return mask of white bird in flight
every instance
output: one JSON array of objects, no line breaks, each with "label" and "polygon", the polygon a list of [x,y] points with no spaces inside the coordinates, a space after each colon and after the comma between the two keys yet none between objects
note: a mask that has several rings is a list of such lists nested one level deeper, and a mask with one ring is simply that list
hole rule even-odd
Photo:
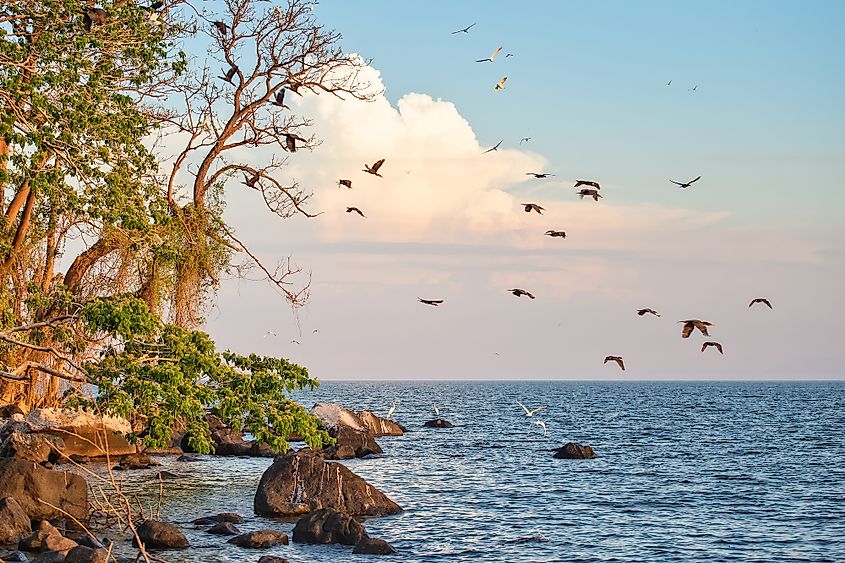
[{"label": "white bird in flight", "polygon": [[476,62],[480,63],[489,62],[493,62],[502,49],[502,47],[497,47],[499,48],[496,48],[491,56],[487,58],[476,60]]},{"label": "white bird in flight", "polygon": [[272,331],[268,331],[264,333],[263,337],[266,338],[269,336],[273,336],[274,337],[278,335],[274,332]]},{"label": "white bird in flight", "polygon": [[433,407],[435,412],[435,414],[438,418],[440,415],[440,411],[437,405],[433,403]]},{"label": "white bird in flight", "polygon": [[387,413],[386,418],[389,419],[391,418],[396,408],[396,401],[394,400],[391,407],[390,408]]},{"label": "white bird in flight", "polygon": [[528,417],[532,417],[536,413],[546,407],[546,405],[542,405],[538,407],[531,410],[530,410],[524,405],[520,402],[516,401],[518,405],[522,407],[522,408],[525,412],[525,416]]},{"label": "white bird in flight", "polygon": [[547,435],[547,431],[546,426],[544,422],[538,419],[533,423],[537,426],[542,428],[544,433],[543,435],[544,437]]}]

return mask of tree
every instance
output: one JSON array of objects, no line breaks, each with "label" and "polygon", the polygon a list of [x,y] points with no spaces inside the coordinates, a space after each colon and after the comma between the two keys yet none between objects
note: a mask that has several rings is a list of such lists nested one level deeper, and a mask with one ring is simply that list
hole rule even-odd
[{"label": "tree", "polygon": [[[0,282],[2,397],[35,406],[60,402],[68,387],[92,384],[100,388],[101,406],[125,414],[150,416],[145,436],[158,441],[168,420],[159,414],[183,381],[190,386],[191,416],[212,405],[231,420],[279,447],[282,430],[304,422],[282,393],[314,383],[305,370],[283,360],[216,353],[208,337],[195,330],[221,276],[238,273],[241,257],[260,270],[294,308],[308,298],[308,284],[295,279],[299,270],[287,259],[274,267],[261,262],[223,217],[228,188],[259,191],[267,210],[284,219],[295,214],[316,215],[306,208],[310,193],[283,174],[289,157],[298,150],[315,148],[317,141],[306,132],[311,121],[292,112],[286,102],[291,96],[325,94],[368,99],[367,86],[358,79],[365,62],[340,51],[337,32],[324,30],[315,20],[311,1],[289,0],[283,9],[257,0],[225,0],[220,14],[203,13],[186,0],[173,0],[158,11],[123,0],[111,0],[96,8],[77,0],[13,0],[0,9],[0,184],[4,189],[4,223],[0,229]],[[142,337],[93,322],[88,315],[91,307],[108,308],[120,319],[141,305],[156,325]],[[288,154],[259,166],[242,162],[243,150],[273,146]],[[209,64],[196,65],[187,52],[205,44]],[[170,158],[159,153],[176,139],[184,145]],[[225,389],[249,389],[254,395],[249,399]],[[184,360],[183,353],[202,363],[202,369]],[[271,405],[260,422],[258,412]],[[149,349],[169,352],[150,356]]]}]

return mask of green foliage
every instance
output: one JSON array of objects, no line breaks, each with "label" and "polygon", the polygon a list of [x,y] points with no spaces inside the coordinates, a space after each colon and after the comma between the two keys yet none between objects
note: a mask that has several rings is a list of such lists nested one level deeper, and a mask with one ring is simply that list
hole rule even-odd
[{"label": "green foliage", "polygon": [[[242,356],[229,352],[219,353],[207,334],[170,325],[161,325],[140,300],[128,297],[101,299],[85,306],[84,318],[87,326],[117,340],[104,350],[100,359],[86,366],[91,381],[99,391],[90,401],[106,413],[125,417],[144,428],[139,433],[148,447],[165,447],[169,445],[172,429],[181,423],[187,427],[190,445],[196,452],[207,453],[214,449],[206,419],[206,413],[214,414],[234,429],[251,432],[259,442],[269,444],[276,452],[289,449],[287,438],[292,434],[301,435],[310,446],[318,447],[331,441],[325,431],[319,429],[317,419],[288,397],[288,393],[305,388],[313,389],[319,384],[308,375],[307,370],[284,359],[252,355]],[[87,402],[77,397],[73,402],[81,405]]]}]

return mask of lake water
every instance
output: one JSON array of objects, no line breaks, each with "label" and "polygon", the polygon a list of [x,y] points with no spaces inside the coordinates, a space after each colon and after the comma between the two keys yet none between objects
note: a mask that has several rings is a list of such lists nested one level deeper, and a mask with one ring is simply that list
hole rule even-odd
[{"label": "lake water", "polygon": [[[401,515],[368,520],[365,525],[371,536],[388,540],[399,552],[386,560],[437,562],[480,561],[703,561],[759,560],[845,561],[845,382],[630,382],[328,382],[301,401],[309,407],[316,401],[337,401],[354,410],[370,409],[383,416],[393,399],[399,400],[393,418],[409,428],[405,436],[379,438],[385,454],[344,463],[406,509]],[[199,463],[176,463],[172,457],[159,459],[177,478],[166,482],[162,518],[183,524],[193,548],[182,552],[160,553],[169,562],[208,561],[256,562],[262,554],[282,555],[294,562],[373,561],[375,556],[353,556],[348,546],[289,545],[262,551],[239,549],[186,523],[192,519],[221,511],[236,511],[248,517],[242,531],[274,527],[290,532],[293,525],[255,516],[251,506],[258,481],[271,460],[209,457]],[[570,441],[592,445],[598,457],[593,460],[557,460],[549,450]],[[158,498],[158,483],[152,471],[132,472],[127,489],[147,500]],[[516,400],[528,405],[549,405],[536,416],[547,424],[548,437],[524,415]],[[434,417],[433,400],[455,429],[425,429],[422,422]]]}]

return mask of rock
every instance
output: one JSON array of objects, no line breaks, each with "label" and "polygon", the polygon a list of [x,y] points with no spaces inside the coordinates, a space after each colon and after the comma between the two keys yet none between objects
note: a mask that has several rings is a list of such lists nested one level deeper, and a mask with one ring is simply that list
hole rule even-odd
[{"label": "rock", "polygon": [[206,531],[208,533],[218,535],[229,535],[233,536],[242,534],[241,532],[233,523],[227,522],[221,522],[216,524]]},{"label": "rock", "polygon": [[366,430],[361,431],[348,427],[341,426],[329,430],[329,435],[336,439],[336,444],[323,449],[323,454],[326,459],[338,460],[343,459],[361,458],[373,454],[379,454],[384,452],[375,441],[373,434]]},{"label": "rock", "polygon": [[79,546],[70,550],[64,560],[64,563],[108,563],[109,559],[109,554],[108,550],[101,548],[93,548],[85,546]]},{"label": "rock", "polygon": [[60,437],[48,434],[31,433],[26,430],[21,422],[14,422],[4,426],[0,431],[0,457],[14,457],[39,463],[55,462],[60,456],[59,452],[64,451],[65,447],[64,441]]},{"label": "rock", "polygon": [[119,470],[130,470],[147,469],[154,466],[160,466],[161,464],[151,459],[149,454],[142,452],[121,457],[117,465],[112,469]]},{"label": "rock", "polygon": [[405,427],[391,420],[379,417],[370,411],[361,411],[356,414],[363,424],[375,437],[388,436],[401,436],[407,431]]},{"label": "rock", "polygon": [[137,448],[126,440],[125,435],[131,432],[131,426],[125,419],[103,416],[83,410],[46,408],[36,409],[20,420],[10,419],[0,431],[0,437],[15,431],[25,434],[44,436],[51,436],[62,440],[61,451],[68,456],[75,454],[90,457],[103,457],[107,450],[111,456],[127,455],[135,452]]},{"label": "rock", "polygon": [[258,561],[258,563],[290,563],[288,559],[276,556],[262,556]]},{"label": "rock", "polygon": [[30,552],[35,552],[50,551],[46,547],[45,542],[48,538],[57,536],[62,537],[60,531],[46,520],[41,520],[31,534],[19,541],[19,549]]},{"label": "rock", "polygon": [[243,516],[237,513],[231,512],[225,512],[200,518],[192,521],[193,524],[198,525],[207,525],[217,523],[242,523],[244,520]]},{"label": "rock", "polygon": [[94,537],[87,534],[83,534],[72,538],[75,542],[81,546],[83,546],[95,549],[100,549],[105,547],[104,543]]},{"label": "rock", "polygon": [[30,563],[63,563],[66,558],[66,552],[56,551],[50,551],[42,553],[30,561]]},{"label": "rock", "polygon": [[321,508],[330,508],[354,516],[380,516],[400,513],[403,509],[373,486],[341,464],[325,462],[320,456],[309,450],[305,449],[278,457],[262,476],[254,501],[254,507],[257,514],[267,516],[299,516]]},{"label": "rock", "polygon": [[437,419],[430,420],[424,423],[424,427],[435,428],[451,428],[455,426],[448,421],[440,418],[435,418]]},{"label": "rock", "polygon": [[69,457],[70,461],[77,464],[86,464],[90,462],[90,459],[86,456],[85,456],[78,454],[71,454]]},{"label": "rock", "polygon": [[28,557],[23,552],[19,551],[0,551],[0,561],[9,562],[28,562]]},{"label": "rock", "polygon": [[203,461],[203,459],[196,456],[190,455],[181,455],[175,460],[178,462],[199,462]]},{"label": "rock", "polygon": [[292,532],[293,541],[299,543],[322,544],[329,544],[338,543],[346,545],[355,545],[367,536],[367,532],[362,524],[347,514],[330,509],[320,509],[307,514],[298,520]]},{"label": "rock", "polygon": [[0,407],[0,419],[6,419],[13,418],[14,415],[18,415],[25,416],[25,412],[16,404],[5,404]]},{"label": "rock", "polygon": [[31,522],[27,514],[16,500],[12,497],[0,498],[0,545],[16,544],[22,539],[32,534]]},{"label": "rock", "polygon": [[[147,549],[176,549],[185,548],[189,546],[188,540],[178,527],[170,523],[152,520],[145,520],[136,530],[139,537]],[[133,538],[133,545],[137,543]]]},{"label": "rock", "polygon": [[76,542],[59,534],[52,535],[49,535],[44,538],[42,545],[44,551],[59,551],[66,552],[78,546]]},{"label": "rock", "polygon": [[556,452],[553,457],[559,459],[594,459],[596,456],[593,450],[590,446],[584,446],[580,444],[569,442],[562,447],[556,450]]},{"label": "rock", "polygon": [[375,538],[365,538],[358,542],[351,553],[356,554],[388,555],[396,553],[395,549],[390,544],[384,540]]},{"label": "rock", "polygon": [[240,547],[249,548],[266,548],[281,544],[286,545],[289,543],[288,537],[284,532],[273,530],[260,530],[239,535],[230,539],[227,543],[231,543]]},{"label": "rock", "polygon": [[11,496],[15,498],[31,520],[58,519],[67,517],[62,510],[72,517],[85,522],[88,517],[87,483],[83,477],[69,472],[53,471],[44,468],[33,462],[14,458],[0,459],[0,498]]}]

